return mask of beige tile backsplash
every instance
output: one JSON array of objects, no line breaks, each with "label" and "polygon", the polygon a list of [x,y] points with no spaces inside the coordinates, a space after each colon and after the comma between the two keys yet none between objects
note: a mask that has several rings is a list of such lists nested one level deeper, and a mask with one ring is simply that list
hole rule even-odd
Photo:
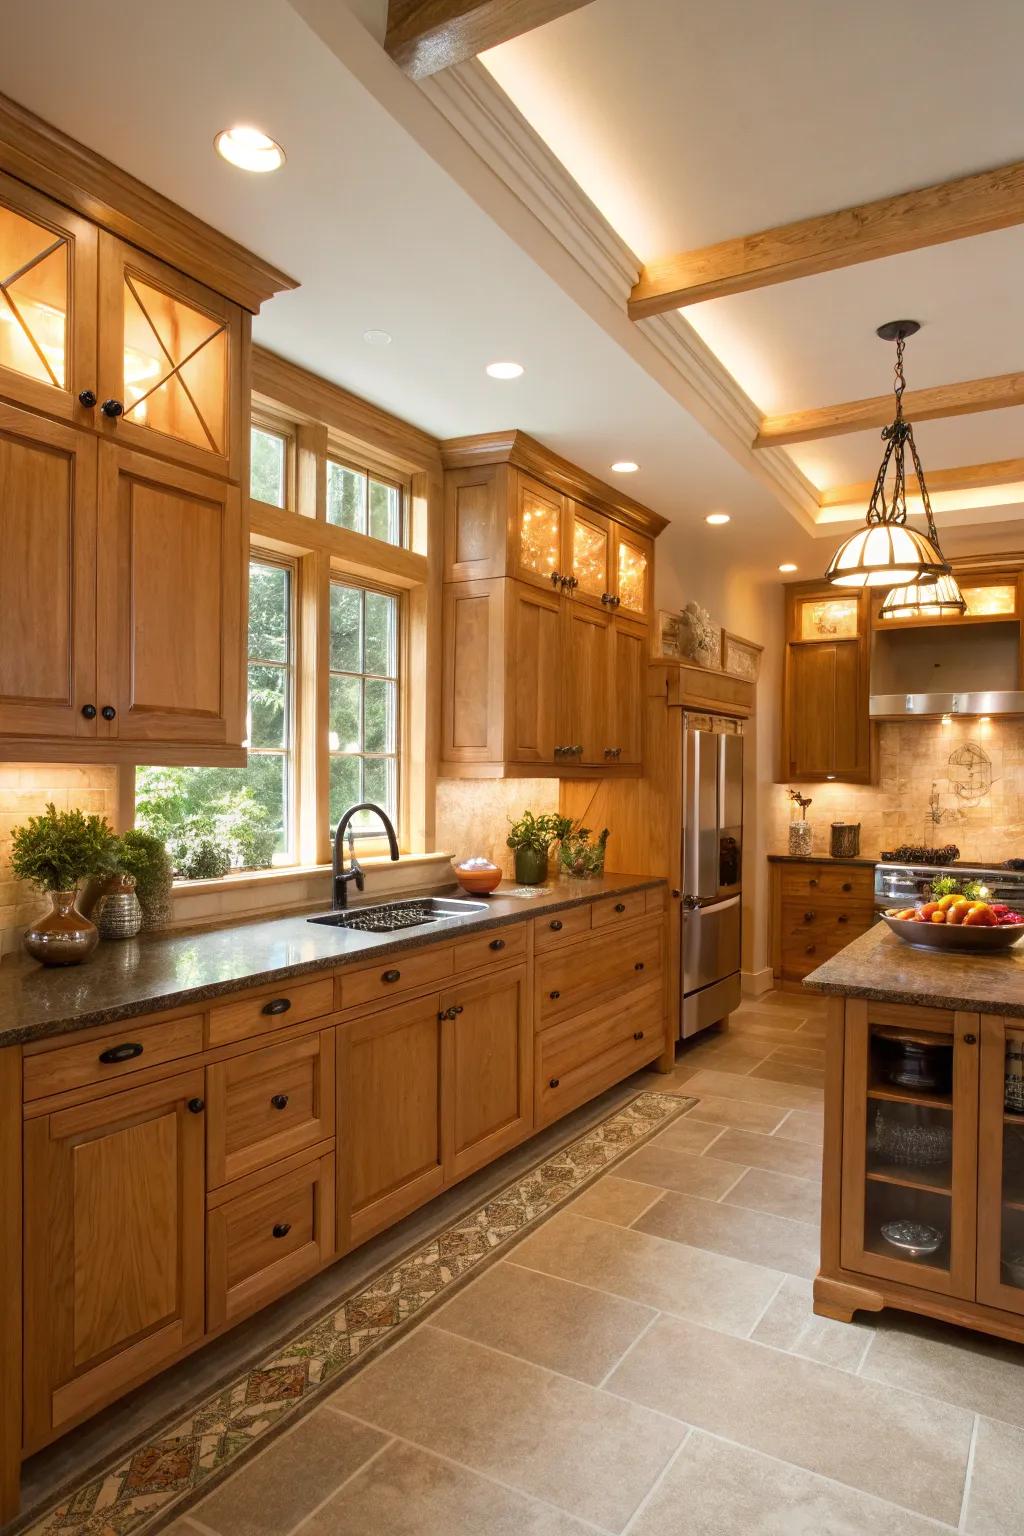
[{"label": "beige tile backsplash", "polygon": [[40,913],[46,910],[47,900],[28,884],[14,880],[10,871],[11,831],[31,816],[41,813],[48,802],[52,801],[60,811],[79,807],[83,812],[103,814],[113,825],[116,813],[117,768],[110,765],[50,765],[0,764],[0,956],[19,949],[24,928]]},{"label": "beige tile backsplash", "polygon": [[[807,817],[813,826],[813,853],[829,853],[830,825],[833,821],[861,822],[861,853],[870,857],[904,842],[928,846],[958,845],[963,860],[996,863],[1010,857],[1024,857],[1024,720],[994,719],[987,724],[974,720],[956,720],[945,726],[936,721],[883,722],[879,727],[879,782],[871,787],[828,783],[799,786],[813,801]],[[778,785],[772,797],[773,824],[769,846],[773,851],[786,852],[790,809],[785,786]]]}]

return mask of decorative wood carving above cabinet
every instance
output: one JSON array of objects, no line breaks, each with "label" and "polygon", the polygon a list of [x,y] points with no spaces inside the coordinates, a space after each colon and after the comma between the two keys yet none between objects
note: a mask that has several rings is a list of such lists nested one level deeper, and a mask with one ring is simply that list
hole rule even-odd
[{"label": "decorative wood carving above cabinet", "polygon": [[636,776],[642,764],[642,683],[653,597],[654,540],[666,521],[517,432],[503,435],[454,440],[441,446],[446,467],[443,739],[442,770],[451,776]]},{"label": "decorative wood carving above cabinet", "polygon": [[0,96],[0,513],[0,759],[243,764],[246,529],[240,491],[248,466],[247,412],[250,311],[292,280]]}]

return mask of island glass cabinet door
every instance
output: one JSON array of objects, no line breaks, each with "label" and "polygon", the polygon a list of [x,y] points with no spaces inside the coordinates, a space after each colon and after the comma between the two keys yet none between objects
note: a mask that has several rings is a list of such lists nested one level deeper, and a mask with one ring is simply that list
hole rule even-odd
[{"label": "island glass cabinet door", "polygon": [[980,1024],[982,1038],[979,1139],[977,1300],[1009,1312],[1024,1313],[1024,1021],[984,1015]]},{"label": "island glass cabinet door", "polygon": [[889,1006],[850,999],[845,1006],[844,1123],[841,1257],[843,1269],[965,1299],[975,1295],[978,1091],[980,1019],[977,1015],[905,1006]]}]

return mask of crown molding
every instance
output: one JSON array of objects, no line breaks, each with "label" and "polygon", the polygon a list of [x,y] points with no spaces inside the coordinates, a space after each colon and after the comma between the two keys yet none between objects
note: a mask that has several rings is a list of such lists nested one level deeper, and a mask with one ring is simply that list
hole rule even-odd
[{"label": "crown molding", "polygon": [[[818,509],[818,491],[782,449],[752,447],[761,425],[761,413],[686,319],[677,310],[637,322],[627,320],[626,304],[643,264],[603,216],[481,63],[473,59],[417,83],[419,90],[534,217],[538,219],[609,302],[635,339],[634,355],[744,469],[766,486],[807,532],[814,530]],[[617,332],[617,338],[630,347],[629,337]]]}]

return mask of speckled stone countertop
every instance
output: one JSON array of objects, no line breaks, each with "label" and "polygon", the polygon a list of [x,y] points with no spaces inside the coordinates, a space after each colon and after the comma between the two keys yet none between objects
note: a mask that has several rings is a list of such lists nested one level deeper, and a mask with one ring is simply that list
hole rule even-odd
[{"label": "speckled stone countertop", "polygon": [[795,863],[805,863],[844,866],[858,866],[872,868],[880,861],[872,857],[859,856],[850,858],[819,854],[797,855],[786,853],[771,853],[767,855],[768,862]]},{"label": "speckled stone countertop", "polygon": [[[519,887],[506,880],[491,897],[464,899],[484,902],[487,909],[400,933],[376,934],[308,922],[305,916],[292,915],[214,928],[101,943],[88,963],[68,968],[45,968],[25,956],[9,957],[0,964],[0,1047],[176,1007],[201,1003],[236,989],[359,963],[561,910],[593,899],[664,885],[663,879],[609,874],[599,880],[571,881],[554,879],[545,893],[526,899],[509,894]],[[451,885],[432,894],[458,897],[465,894]]]},{"label": "speckled stone countertop", "polygon": [[883,1002],[914,1004],[951,1010],[978,1011],[1024,1018],[1024,943],[1006,951],[973,953],[917,949],[906,944],[880,922],[807,976],[802,985],[816,992]]}]

